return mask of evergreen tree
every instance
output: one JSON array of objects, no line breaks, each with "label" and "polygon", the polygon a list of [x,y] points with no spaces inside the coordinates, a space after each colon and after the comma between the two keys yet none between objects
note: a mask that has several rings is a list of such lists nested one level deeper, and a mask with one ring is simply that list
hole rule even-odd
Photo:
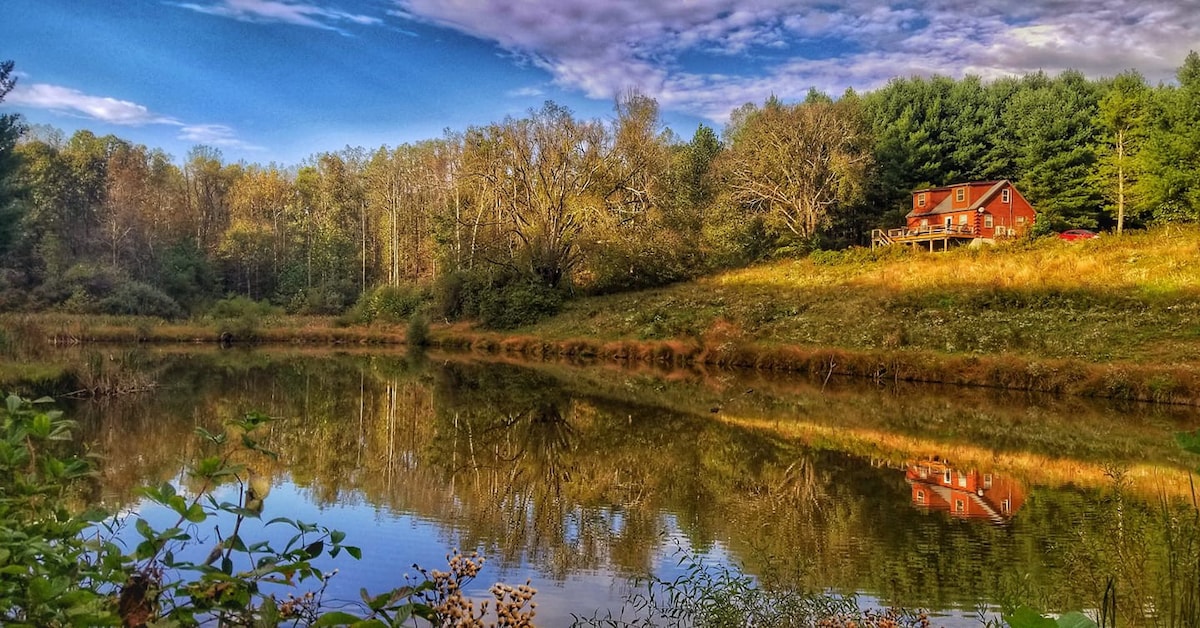
[{"label": "evergreen tree", "polygon": [[[16,143],[22,132],[22,127],[19,117],[14,114],[0,115],[0,258],[6,253],[18,235],[19,213],[17,177],[20,165],[19,156],[16,150]],[[17,78],[13,75],[14,61],[0,62],[0,103],[15,86]]]},{"label": "evergreen tree", "polygon": [[1017,171],[1017,186],[1039,213],[1037,228],[1042,232],[1072,227],[1097,228],[1099,221],[1101,202],[1097,188],[1091,183],[1095,159],[1095,129],[1093,122],[1097,109],[1095,89],[1079,72],[1068,71],[1053,79],[1039,73],[1024,77],[1005,111],[1004,120],[1013,134],[1009,146]]},{"label": "evergreen tree", "polygon": [[1181,220],[1200,221],[1200,181],[1197,176],[1200,171],[1200,56],[1193,50],[1177,73],[1179,85],[1159,88],[1153,97],[1151,126],[1143,157],[1144,175],[1134,190],[1144,198],[1154,220],[1160,222]]}]

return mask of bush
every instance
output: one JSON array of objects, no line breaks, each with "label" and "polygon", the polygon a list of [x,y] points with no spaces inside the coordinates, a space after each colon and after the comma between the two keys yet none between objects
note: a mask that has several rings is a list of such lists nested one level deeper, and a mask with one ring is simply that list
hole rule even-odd
[{"label": "bush", "polygon": [[235,339],[251,339],[257,336],[257,332],[263,318],[280,314],[281,310],[264,300],[256,301],[240,295],[218,301],[209,311],[209,316],[221,322],[220,328],[222,340],[228,335]]},{"label": "bush", "polygon": [[244,296],[239,295],[217,301],[208,311],[208,315],[215,319],[230,319],[250,316],[255,317],[264,317],[278,315],[282,313],[281,309],[272,305],[266,300],[256,301]]},{"label": "bush", "polygon": [[347,318],[354,322],[364,323],[373,321],[396,322],[410,319],[427,298],[418,287],[411,285],[404,286],[381,286],[362,294],[347,314]]},{"label": "bush", "polygon": [[406,342],[411,347],[424,347],[428,345],[430,336],[429,323],[424,314],[420,313],[415,313],[409,320],[406,336]]},{"label": "bush", "polygon": [[495,329],[510,329],[534,323],[558,312],[564,300],[564,294],[558,289],[547,286],[535,278],[511,273],[496,275],[486,275],[482,273],[458,272],[443,277],[434,285],[432,313],[448,320],[467,318],[477,318],[484,326]]},{"label": "bush", "polygon": [[478,295],[480,320],[485,326],[495,329],[510,329],[535,323],[558,312],[563,302],[562,292],[531,279],[518,279],[509,283],[497,286]]},{"label": "bush", "polygon": [[48,282],[35,291],[34,300],[47,307],[58,307],[73,313],[152,316],[171,319],[180,317],[185,313],[178,303],[170,296],[152,285],[131,279],[119,270],[110,267],[84,264],[71,267],[59,281]]},{"label": "bush", "polygon": [[166,319],[179,318],[183,316],[183,310],[175,300],[151,285],[135,281],[130,281],[119,285],[109,296],[100,299],[97,303],[97,308],[100,313],[122,315],[131,315],[154,316]]}]

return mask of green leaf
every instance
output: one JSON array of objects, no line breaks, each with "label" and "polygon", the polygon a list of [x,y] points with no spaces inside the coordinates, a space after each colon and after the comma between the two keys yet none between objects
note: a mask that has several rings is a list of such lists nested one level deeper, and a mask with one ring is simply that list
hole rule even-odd
[{"label": "green leaf", "polygon": [[207,515],[203,508],[199,504],[193,503],[187,509],[183,515],[186,520],[193,523],[200,523],[206,520]]},{"label": "green leaf", "polygon": [[330,539],[333,544],[340,544],[344,540],[346,536],[345,532],[338,530],[332,530],[330,533]]},{"label": "green leaf", "polygon": [[36,414],[30,424],[29,430],[31,435],[42,439],[47,438],[50,434],[52,425],[50,417],[45,414]]},{"label": "green leaf", "polygon": [[135,521],[135,528],[144,539],[153,539],[156,535],[150,524],[145,520],[140,518]]},{"label": "green leaf", "polygon": [[355,546],[344,546],[345,551],[357,560],[361,560],[362,556],[362,551],[359,547]]},{"label": "green leaf", "polygon": [[1077,611],[1073,611],[1060,616],[1057,621],[1058,628],[1098,628],[1097,623],[1082,613]]},{"label": "green leaf", "polygon": [[353,625],[362,619],[350,613],[339,611],[324,614],[320,617],[312,624],[313,628],[317,628],[333,626]]},{"label": "green leaf", "polygon": [[324,541],[317,541],[310,544],[304,548],[304,553],[311,557],[317,557],[324,551]]},{"label": "green leaf", "polygon": [[1036,611],[1026,606],[1021,606],[1012,614],[1003,616],[1004,621],[1012,628],[1058,628],[1058,624],[1054,620],[1044,617]]}]

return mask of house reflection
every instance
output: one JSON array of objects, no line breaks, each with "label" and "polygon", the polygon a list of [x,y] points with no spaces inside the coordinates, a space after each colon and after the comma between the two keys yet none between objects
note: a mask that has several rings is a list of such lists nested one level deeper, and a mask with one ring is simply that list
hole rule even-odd
[{"label": "house reflection", "polygon": [[1023,504],[1026,497],[1023,487],[1015,480],[992,473],[984,473],[974,469],[968,470],[956,469],[944,461],[935,458],[908,464],[906,471],[906,479],[912,489],[911,500],[914,506],[923,509],[949,512],[952,516],[968,519],[985,519],[997,523],[1009,522]]}]

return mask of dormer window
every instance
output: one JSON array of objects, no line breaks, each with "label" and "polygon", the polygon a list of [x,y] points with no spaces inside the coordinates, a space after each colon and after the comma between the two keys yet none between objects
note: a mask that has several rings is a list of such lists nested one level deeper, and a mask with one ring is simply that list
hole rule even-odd
[{"label": "dormer window", "polygon": [[922,207],[926,206],[926,193],[919,193],[917,199],[917,203],[918,207]]},{"label": "dormer window", "polygon": [[1007,189],[1003,189],[1001,192],[1001,199],[1002,203],[1011,203],[1011,190]]},{"label": "dormer window", "polygon": [[965,188],[961,187],[955,190],[955,198],[956,202],[961,202],[965,201],[966,194],[965,193]]}]

